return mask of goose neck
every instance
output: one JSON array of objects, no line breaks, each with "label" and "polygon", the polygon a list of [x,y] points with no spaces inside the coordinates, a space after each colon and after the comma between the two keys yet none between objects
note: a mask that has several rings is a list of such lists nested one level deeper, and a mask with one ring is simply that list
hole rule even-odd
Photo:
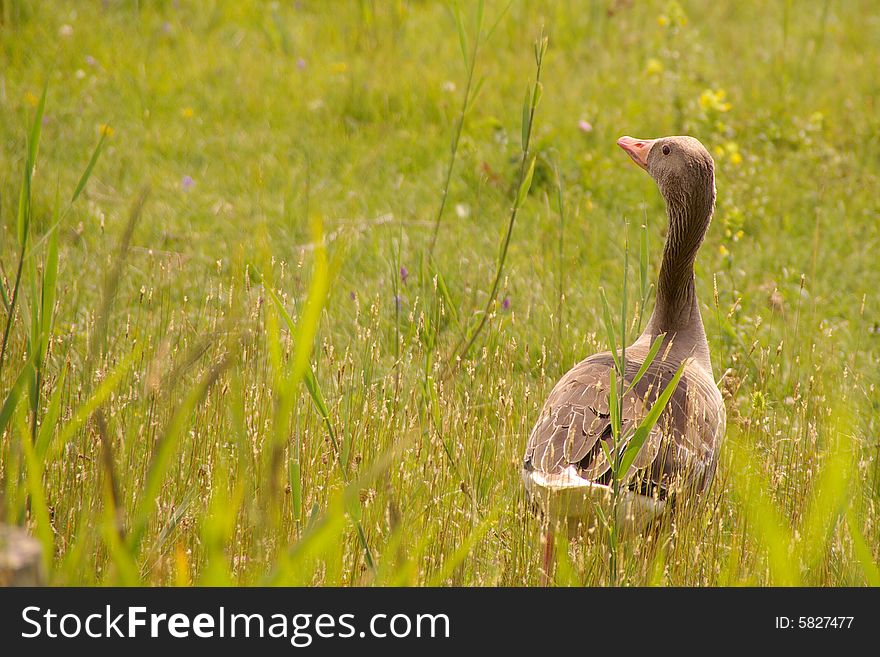
[{"label": "goose neck", "polygon": [[698,199],[667,198],[667,211],[669,226],[658,282],[655,307],[646,331],[651,335],[666,333],[669,340],[676,336],[676,350],[683,349],[699,359],[708,361],[708,350],[697,298],[694,276],[694,262],[710,221],[714,207],[714,184],[711,194]]}]

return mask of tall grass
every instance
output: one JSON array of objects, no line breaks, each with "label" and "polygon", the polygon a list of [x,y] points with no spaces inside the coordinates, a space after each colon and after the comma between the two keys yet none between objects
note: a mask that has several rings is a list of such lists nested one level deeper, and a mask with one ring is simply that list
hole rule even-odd
[{"label": "tall grass", "polygon": [[[4,340],[0,381],[0,520],[27,526],[42,541],[51,584],[535,585],[540,581],[541,529],[525,503],[519,475],[522,448],[546,393],[575,360],[608,346],[600,287],[620,319],[611,332],[619,344],[639,329],[657,270],[646,254],[662,240],[662,205],[656,193],[612,146],[619,134],[694,133],[709,145],[718,160],[718,211],[696,270],[707,330],[729,414],[727,443],[705,507],[675,523],[658,544],[618,537],[612,571],[605,536],[560,537],[555,581],[561,585],[878,584],[878,363],[874,207],[873,112],[844,102],[874,84],[853,54],[877,52],[863,26],[873,7],[815,6],[786,16],[786,39],[810,49],[818,29],[823,56],[807,60],[812,83],[790,76],[797,104],[778,103],[778,80],[757,74],[778,53],[780,14],[744,6],[644,4],[583,13],[576,3],[485,3],[485,30],[470,30],[465,62],[481,91],[451,89],[462,78],[458,20],[439,3],[374,3],[368,12],[342,12],[320,3],[268,12],[232,4],[207,17],[189,7],[143,6],[134,22],[127,6],[4,3],[0,42],[8,62],[0,75],[0,263]],[[637,211],[646,217],[639,243],[639,295],[622,290],[620,272],[630,267],[617,219]],[[47,93],[41,95],[49,58],[39,46],[49,38],[61,50]],[[538,41],[538,59],[528,46],[544,24],[551,39]],[[730,107],[703,91],[726,88]],[[558,211],[540,200],[558,192]],[[309,192],[290,187],[307,176]]]}]

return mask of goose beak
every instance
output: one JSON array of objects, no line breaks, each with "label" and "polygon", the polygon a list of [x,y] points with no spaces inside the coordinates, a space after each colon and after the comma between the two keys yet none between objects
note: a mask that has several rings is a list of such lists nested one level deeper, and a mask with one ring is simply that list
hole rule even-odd
[{"label": "goose beak", "polygon": [[617,140],[617,144],[630,156],[633,161],[643,169],[647,170],[647,162],[649,153],[656,140],[650,140],[638,139],[627,136],[623,136]]}]

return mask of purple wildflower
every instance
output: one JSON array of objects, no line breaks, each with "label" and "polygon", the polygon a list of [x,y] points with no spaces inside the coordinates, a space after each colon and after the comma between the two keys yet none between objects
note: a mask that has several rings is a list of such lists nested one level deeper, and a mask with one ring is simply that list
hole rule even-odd
[{"label": "purple wildflower", "polygon": [[88,65],[93,67],[97,65],[97,60],[91,55],[86,55],[85,57],[85,61]]},{"label": "purple wildflower", "polygon": [[349,296],[352,301],[355,301],[357,297],[356,292],[352,290],[349,295]]},{"label": "purple wildflower", "polygon": [[511,304],[510,299],[509,297],[505,297],[502,302],[502,309],[506,311],[507,310],[509,310]]},{"label": "purple wildflower", "polygon": [[587,133],[592,132],[593,126],[587,121],[582,119],[578,123],[578,127],[582,132]]},{"label": "purple wildflower", "polygon": [[296,65],[299,70],[305,70],[307,63],[305,59],[301,57],[296,60]]},{"label": "purple wildflower", "polygon": [[189,175],[185,175],[182,179],[181,184],[184,190],[188,191],[194,186],[195,182],[193,178]]},{"label": "purple wildflower", "polygon": [[403,283],[407,283],[406,282],[408,278],[408,270],[406,267],[402,266],[400,269],[400,273],[401,279]]}]

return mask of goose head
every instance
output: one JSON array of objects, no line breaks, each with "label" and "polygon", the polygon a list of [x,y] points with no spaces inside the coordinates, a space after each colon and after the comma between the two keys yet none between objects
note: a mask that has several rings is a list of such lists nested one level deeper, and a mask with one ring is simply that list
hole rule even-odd
[{"label": "goose head", "polygon": [[671,210],[678,210],[699,215],[711,214],[715,199],[715,162],[701,143],[692,137],[679,136],[654,139],[637,139],[633,137],[622,137],[616,142],[635,163],[651,175]]},{"label": "goose head", "polygon": [[640,139],[624,136],[617,141],[618,145],[629,155],[634,162],[649,173],[655,181],[667,202],[687,197],[704,195],[710,190],[714,197],[714,162],[710,154],[698,140],[689,136],[673,136],[654,139]]},{"label": "goose head", "polygon": [[656,183],[667,204],[670,220],[684,225],[678,226],[685,232],[693,232],[700,241],[708,226],[714,207],[715,195],[714,162],[710,154],[698,140],[689,136],[672,136],[653,139],[640,139],[624,136],[616,142],[635,163],[649,173]]}]

